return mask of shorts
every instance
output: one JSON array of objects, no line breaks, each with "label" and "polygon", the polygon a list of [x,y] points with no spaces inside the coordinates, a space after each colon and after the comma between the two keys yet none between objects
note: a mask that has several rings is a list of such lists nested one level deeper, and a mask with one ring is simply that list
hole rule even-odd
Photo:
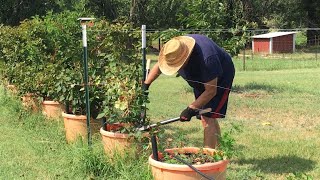
[{"label": "shorts", "polygon": [[[211,118],[225,118],[226,112],[227,112],[227,108],[229,96],[233,81],[234,76],[234,72],[232,75],[232,73],[227,75],[229,76],[220,79],[218,78],[217,92],[216,95],[204,106],[200,108],[202,109],[211,108],[212,110],[211,112],[203,114],[201,115],[203,116]],[[194,93],[196,99],[197,98],[204,92],[196,89],[194,89]],[[197,116],[198,119],[201,119],[199,118],[201,117]]]}]

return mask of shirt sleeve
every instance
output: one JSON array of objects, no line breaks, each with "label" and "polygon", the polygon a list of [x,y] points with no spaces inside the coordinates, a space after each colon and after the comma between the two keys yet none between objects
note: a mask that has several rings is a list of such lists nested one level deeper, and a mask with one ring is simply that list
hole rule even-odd
[{"label": "shirt sleeve", "polygon": [[203,79],[204,82],[208,82],[216,78],[217,77],[221,76],[223,73],[222,67],[219,59],[218,55],[213,55],[205,59],[204,68],[204,70],[203,70],[201,75]]}]

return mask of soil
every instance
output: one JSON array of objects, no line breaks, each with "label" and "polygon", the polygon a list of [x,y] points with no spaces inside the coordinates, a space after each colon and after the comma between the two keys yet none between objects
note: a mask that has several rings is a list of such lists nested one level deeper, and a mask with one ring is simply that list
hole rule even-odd
[{"label": "soil", "polygon": [[197,165],[208,163],[213,163],[219,161],[223,159],[223,153],[220,151],[219,151],[212,155],[211,155],[203,153],[188,153],[190,152],[182,153],[166,154],[159,160],[162,162],[173,164],[184,164],[175,158],[175,156],[177,156],[181,159],[185,161],[190,164]]}]

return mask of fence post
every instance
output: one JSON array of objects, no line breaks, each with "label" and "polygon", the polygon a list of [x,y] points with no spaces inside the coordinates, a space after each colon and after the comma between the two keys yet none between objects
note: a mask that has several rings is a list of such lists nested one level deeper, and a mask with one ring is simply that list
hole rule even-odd
[{"label": "fence post", "polygon": [[251,59],[253,62],[254,57],[253,48],[251,51]]},{"label": "fence post", "polygon": [[[141,29],[142,37],[142,57],[143,75],[142,86],[143,88],[143,84],[146,79],[147,72],[146,67],[146,25],[142,25]],[[146,103],[144,102],[142,106],[141,121],[140,123],[144,124],[145,123],[146,115]],[[147,90],[145,89],[141,89],[145,92]]]},{"label": "fence post", "polygon": [[244,44],[243,57],[243,69],[245,72],[246,68],[246,63],[245,50],[245,46]]},{"label": "fence post", "polygon": [[143,71],[142,69],[143,73],[143,83],[146,79],[146,25],[142,25],[141,29],[142,43],[142,61]]},{"label": "fence post", "polygon": [[84,75],[84,79],[85,93],[86,111],[87,128],[88,144],[91,148],[92,141],[91,143],[91,137],[90,118],[91,117],[90,112],[89,88],[88,67],[88,60],[87,37],[87,24],[88,22],[93,20],[95,18],[79,18],[82,29],[82,33],[83,49],[83,57]]},{"label": "fence post", "polygon": [[318,42],[317,35],[315,35],[315,40],[314,45],[316,48],[315,53],[315,57],[317,63],[318,51]]},{"label": "fence post", "polygon": [[317,63],[318,51],[318,47],[316,47],[315,56],[316,61]]},{"label": "fence post", "polygon": [[159,36],[158,43],[158,49],[160,52],[161,46],[161,38]]}]

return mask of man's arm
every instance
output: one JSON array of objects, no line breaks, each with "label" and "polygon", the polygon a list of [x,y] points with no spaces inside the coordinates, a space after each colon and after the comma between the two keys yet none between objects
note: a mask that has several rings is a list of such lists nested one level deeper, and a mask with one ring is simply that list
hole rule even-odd
[{"label": "man's arm", "polygon": [[199,109],[203,106],[205,105],[216,95],[217,91],[217,84],[218,78],[216,78],[204,84],[205,90],[194,102],[189,105],[190,108],[195,109]]},{"label": "man's arm", "polygon": [[160,71],[158,62],[157,62],[150,71],[147,78],[144,82],[146,84],[150,85],[154,80],[158,78],[158,77],[161,73],[161,71]]}]

